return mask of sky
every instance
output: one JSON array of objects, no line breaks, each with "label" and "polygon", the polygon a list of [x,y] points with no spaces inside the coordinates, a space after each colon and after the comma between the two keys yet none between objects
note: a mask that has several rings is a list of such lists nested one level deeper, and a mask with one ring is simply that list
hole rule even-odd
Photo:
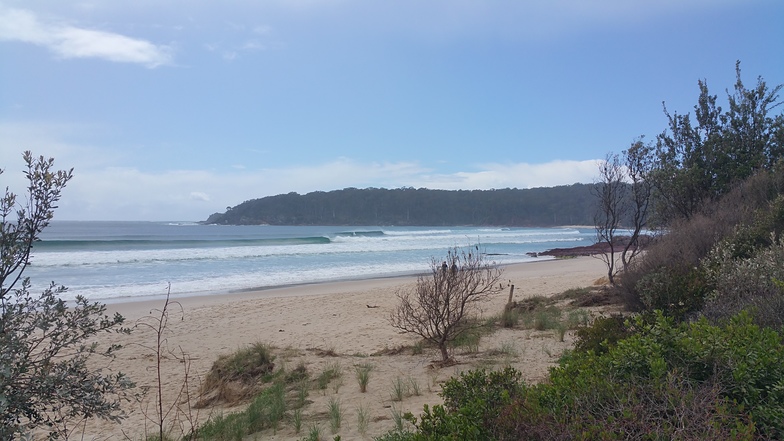
[{"label": "sky", "polygon": [[760,76],[770,85],[784,84],[784,2],[777,0],[538,0],[512,2],[497,0],[268,0],[260,1],[154,0],[114,1],[0,0],[0,169],[0,186],[24,193],[22,151],[54,158],[56,167],[75,171],[64,192],[54,219],[95,220],[199,221],[247,200],[288,192],[330,191],[350,187],[461,189],[526,188],[595,182],[599,161],[609,152],[621,152],[640,136],[650,142],[668,126],[662,103],[672,112],[693,113],[702,78],[722,104],[735,81],[735,61],[740,61],[744,83],[752,87]]}]

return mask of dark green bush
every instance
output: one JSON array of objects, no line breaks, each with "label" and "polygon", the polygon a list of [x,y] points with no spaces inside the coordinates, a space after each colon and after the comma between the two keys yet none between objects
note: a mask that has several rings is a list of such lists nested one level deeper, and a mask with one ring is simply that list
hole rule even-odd
[{"label": "dark green bush", "polygon": [[776,331],[754,325],[748,313],[735,316],[726,326],[714,326],[703,320],[694,323],[675,325],[672,319],[658,314],[653,324],[638,320],[635,325],[640,330],[602,355],[576,354],[551,372],[549,383],[536,387],[534,391],[539,405],[562,420],[572,430],[589,430],[595,425],[603,430],[614,427],[628,434],[634,427],[642,433],[655,427],[666,438],[678,432],[683,421],[689,421],[696,440],[700,431],[721,430],[721,439],[738,436],[742,439],[752,426],[757,432],[755,436],[770,438],[784,438],[784,349],[781,336]]},{"label": "dark green bush", "polygon": [[641,277],[636,286],[638,294],[647,311],[659,310],[679,320],[698,310],[702,307],[705,298],[710,291],[711,287],[700,269],[695,267],[684,268],[670,267],[662,267]]},{"label": "dark green bush", "polygon": [[575,350],[581,352],[586,352],[591,351],[597,354],[605,353],[619,341],[631,335],[631,331],[630,327],[626,325],[626,318],[622,315],[613,315],[606,317],[598,317],[588,326],[579,328],[576,333],[577,339],[575,343]]},{"label": "dark green bush", "polygon": [[444,399],[444,404],[431,407],[425,406],[423,413],[419,419],[411,418],[418,432],[410,439],[417,440],[481,440],[498,439],[500,435],[494,427],[500,411],[524,393],[525,387],[521,380],[521,373],[509,366],[502,370],[489,372],[483,369],[462,373],[459,377],[448,380],[442,387],[441,395]]},{"label": "dark green bush", "polygon": [[425,409],[410,440],[496,439],[501,440],[634,439],[651,440],[672,439],[691,440],[706,439],[727,440],[784,439],[784,348],[781,335],[775,330],[754,325],[749,314],[741,313],[722,326],[712,325],[705,319],[691,323],[677,323],[659,312],[647,318],[636,318],[632,324],[636,332],[601,354],[591,351],[570,353],[550,374],[548,381],[534,386],[525,386],[519,379],[519,373],[511,369],[488,373],[482,370],[466,373],[444,384],[444,405]]}]

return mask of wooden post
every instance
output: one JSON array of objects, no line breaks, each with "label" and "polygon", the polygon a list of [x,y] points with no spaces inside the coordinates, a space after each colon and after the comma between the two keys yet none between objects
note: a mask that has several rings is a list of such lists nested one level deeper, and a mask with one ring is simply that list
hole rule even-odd
[{"label": "wooden post", "polygon": [[506,303],[511,304],[512,302],[514,289],[514,285],[510,285],[510,289],[509,293],[508,302]]}]

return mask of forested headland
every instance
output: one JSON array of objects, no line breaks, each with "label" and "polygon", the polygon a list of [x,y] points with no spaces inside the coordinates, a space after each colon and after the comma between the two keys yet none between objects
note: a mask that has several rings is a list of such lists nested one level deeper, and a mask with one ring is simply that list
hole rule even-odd
[{"label": "forested headland", "polygon": [[524,226],[593,225],[597,200],[592,192],[595,184],[576,184],[571,185],[528,189],[464,190],[440,190],[405,188],[392,189],[374,188],[361,189],[351,188],[326,192],[321,191],[304,194],[290,193],[250,200],[230,208],[224,213],[214,213],[205,222],[211,224],[252,225],[266,224],[273,225],[386,225],[409,226],[469,225]]}]

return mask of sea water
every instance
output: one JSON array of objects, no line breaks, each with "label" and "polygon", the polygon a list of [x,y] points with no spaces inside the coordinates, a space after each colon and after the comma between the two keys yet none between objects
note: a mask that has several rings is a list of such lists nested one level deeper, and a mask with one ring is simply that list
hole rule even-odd
[{"label": "sea water", "polygon": [[25,275],[30,277],[35,292],[44,288],[51,282],[68,287],[65,298],[70,300],[81,294],[91,300],[122,301],[164,296],[170,288],[172,296],[217,295],[239,291],[311,283],[417,274],[428,270],[433,258],[440,262],[449,250],[455,247],[477,249],[490,261],[500,265],[546,259],[529,255],[554,248],[591,245],[596,232],[588,228],[521,228],[455,227],[225,226],[180,222],[95,222],[53,221],[33,248],[33,257]]}]

